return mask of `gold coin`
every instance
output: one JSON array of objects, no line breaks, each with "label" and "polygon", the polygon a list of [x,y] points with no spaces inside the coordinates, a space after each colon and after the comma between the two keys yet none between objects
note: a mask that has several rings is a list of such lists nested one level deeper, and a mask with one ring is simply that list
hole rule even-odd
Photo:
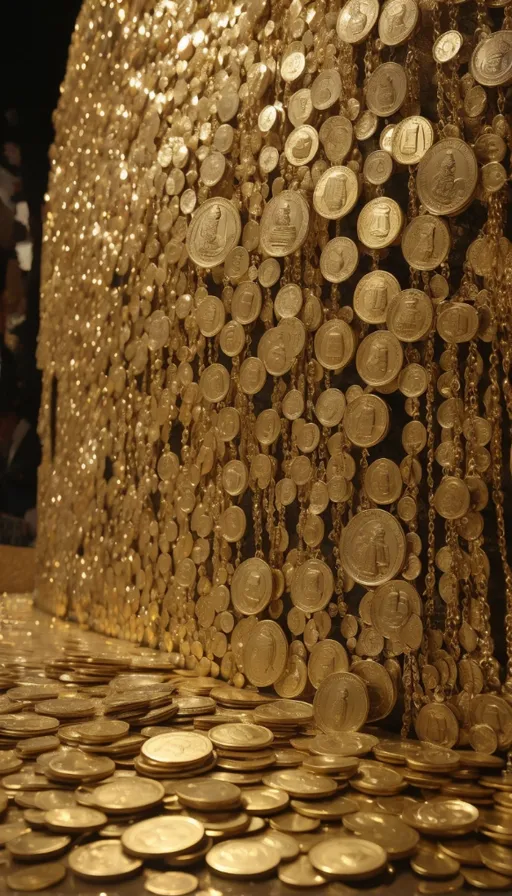
[{"label": "gold coin", "polygon": [[68,860],[70,869],[77,875],[82,878],[94,880],[105,880],[118,879],[130,876],[137,872],[142,866],[141,860],[127,855],[123,851],[120,840],[102,840],[76,847],[70,854]]},{"label": "gold coin", "polygon": [[158,873],[153,873],[145,879],[144,884],[145,890],[158,896],[185,896],[196,891],[199,884],[198,878],[194,875],[185,872],[173,871]]},{"label": "gold coin", "polygon": [[460,862],[461,864],[473,866],[479,866],[483,865],[480,851],[483,844],[480,840],[466,837],[464,839],[450,840],[444,840],[437,845],[440,851]]},{"label": "gold coin", "polygon": [[[409,265],[417,270],[426,271],[433,270],[446,260],[450,250],[451,239],[448,227],[441,218],[430,215],[420,215],[413,219],[406,227],[402,236],[402,251],[405,259]],[[413,292],[411,289],[405,292]]]},{"label": "gold coin", "polygon": [[261,221],[261,246],[268,255],[275,257],[281,257],[293,254],[302,244],[307,236],[309,221],[309,210],[306,201],[299,192],[285,190],[270,200],[264,209]]},{"label": "gold coin", "polygon": [[403,486],[402,478],[399,467],[392,461],[387,458],[381,458],[371,463],[367,470],[364,481],[364,487],[369,498],[377,504],[391,504],[398,500],[401,494]]},{"label": "gold coin", "polygon": [[327,564],[320,560],[312,559],[302,564],[295,570],[291,584],[291,597],[293,604],[307,613],[313,613],[324,608],[332,597],[334,586],[333,574]]},{"label": "gold coin", "polygon": [[427,834],[439,836],[468,833],[474,830],[477,824],[479,816],[478,809],[469,803],[461,800],[437,798],[414,807],[406,807],[402,816],[405,822],[416,829]]},{"label": "gold coin", "polygon": [[294,861],[288,862],[280,866],[278,872],[278,877],[280,881],[292,887],[305,888],[309,889],[318,886],[323,886],[328,880],[315,869],[306,855],[302,855]]},{"label": "gold coin", "polygon": [[388,197],[382,196],[371,200],[363,206],[357,221],[357,231],[358,237],[364,245],[371,249],[382,249],[388,247],[399,237],[403,224],[403,214],[397,203]]},{"label": "gold coin", "polygon": [[175,793],[181,804],[187,807],[202,810],[217,810],[221,811],[235,807],[239,805],[241,796],[240,788],[233,784],[212,779],[201,778],[196,780],[179,782],[175,788]]},{"label": "gold coin", "polygon": [[380,149],[374,151],[368,155],[364,163],[363,174],[364,180],[368,183],[379,186],[388,181],[393,172],[393,160],[390,154],[384,150]]},{"label": "gold coin", "polygon": [[422,894],[422,896],[436,896],[436,894],[443,894],[455,892],[464,887],[464,877],[460,872],[456,877],[446,880],[423,880],[418,883],[418,893]]},{"label": "gold coin", "polygon": [[316,402],[315,409],[315,414],[320,423],[324,426],[331,428],[338,425],[343,417],[346,405],[345,396],[339,389],[329,388],[321,392]]},{"label": "gold coin", "polygon": [[367,721],[372,722],[382,719],[388,716],[396,703],[397,695],[391,678],[385,667],[370,659],[353,662],[351,671],[365,682],[370,704]]},{"label": "gold coin", "polygon": [[405,560],[405,536],[399,522],[389,513],[380,509],[363,510],[356,514],[343,529],[340,544],[340,550],[343,566],[356,582],[364,585],[376,587],[393,579],[401,569]]},{"label": "gold coin", "polygon": [[327,676],[335,672],[348,672],[349,666],[348,657],[344,647],[337,641],[329,639],[325,639],[317,643],[313,648],[309,657],[307,670],[309,679],[314,688],[318,688]]},{"label": "gold coin", "polygon": [[320,826],[320,820],[303,816],[293,811],[283,812],[269,819],[270,827],[274,830],[282,833],[293,834],[305,833],[317,830]]},{"label": "gold coin", "polygon": [[373,324],[385,323],[389,305],[391,301],[400,291],[400,284],[393,275],[386,271],[372,271],[362,277],[355,290],[353,302],[356,313],[363,321]]},{"label": "gold coin", "polygon": [[376,386],[383,386],[395,380],[401,369],[403,362],[403,352],[401,344],[393,333],[382,330],[371,333],[363,339],[358,348],[356,356],[356,367],[360,377],[369,385]]},{"label": "gold coin", "polygon": [[435,493],[434,498],[434,505],[440,516],[446,519],[459,519],[463,517],[469,509],[471,498],[469,490],[465,482],[457,476],[444,476]]},{"label": "gold coin", "polygon": [[401,164],[412,165],[418,163],[434,143],[434,130],[430,121],[422,116],[410,116],[397,123],[393,130],[391,142],[391,154],[396,161]]},{"label": "gold coin", "polygon": [[340,319],[331,319],[322,324],[315,334],[314,345],[316,357],[324,368],[330,370],[337,370],[346,366],[352,358],[355,346],[354,333],[348,324]]},{"label": "gold coin", "polygon": [[470,709],[470,715],[472,724],[487,724],[494,730],[498,738],[498,744],[500,749],[508,749],[512,743],[512,707],[501,697],[494,694],[480,694],[475,696],[471,702]]},{"label": "gold coin", "polygon": [[185,816],[158,816],[135,823],[124,831],[121,838],[122,846],[129,855],[144,858],[155,858],[185,852],[198,845],[205,833],[203,825],[197,819]]},{"label": "gold coin", "polygon": [[71,841],[71,837],[52,835],[41,832],[32,832],[22,834],[13,839],[9,839],[6,844],[7,851],[20,861],[33,861],[39,858],[50,858],[65,852]]},{"label": "gold coin", "polygon": [[294,41],[288,45],[284,51],[281,63],[281,76],[283,80],[290,83],[299,78],[303,72],[305,67],[305,51],[304,44],[299,41]]},{"label": "gold coin", "polygon": [[505,875],[512,875],[512,849],[502,845],[485,843],[479,846],[479,855],[485,866],[495,872]]},{"label": "gold coin", "polygon": [[339,100],[342,89],[342,83],[340,73],[335,69],[331,69],[327,68],[318,74],[312,84],[311,89],[311,97],[314,108],[321,110],[325,110],[333,105]]},{"label": "gold coin", "polygon": [[249,681],[258,687],[266,687],[273,684],[280,678],[284,671],[287,658],[288,642],[281,627],[275,622],[267,620],[256,623],[249,636],[243,652],[243,660],[245,673]]},{"label": "gold coin", "polygon": [[498,890],[505,889],[509,891],[512,886],[512,878],[510,875],[506,876],[488,868],[462,868],[462,875],[464,879],[469,885],[478,889],[489,890]]},{"label": "gold coin", "polygon": [[277,867],[281,859],[281,855],[277,848],[254,837],[250,842],[249,849],[245,840],[230,840],[214,845],[206,855],[206,862],[209,868],[219,874],[229,877],[241,878],[262,877],[272,873]]},{"label": "gold coin", "polygon": [[336,28],[338,36],[341,41],[352,44],[358,44],[365,40],[377,21],[379,14],[379,5],[377,0],[348,0],[339,13]]},{"label": "gold coin", "polygon": [[254,814],[266,817],[281,811],[289,805],[289,798],[286,792],[280,789],[268,787],[247,787],[243,789],[242,798],[242,804],[245,810],[249,814]]},{"label": "gold coin", "polygon": [[296,283],[289,283],[282,287],[275,298],[274,305],[275,314],[278,319],[294,317],[299,314],[303,303],[303,296],[301,288]]},{"label": "gold coin", "polygon": [[313,106],[311,98],[311,92],[309,88],[303,88],[292,94],[289,100],[287,111],[288,117],[293,126],[297,127],[308,122],[313,112]]},{"label": "gold coin", "polygon": [[[299,854],[299,846],[296,840],[289,835],[279,831],[268,830],[262,834],[258,835],[257,839],[265,844],[277,849],[281,856],[282,860],[288,862],[296,858]],[[282,798],[285,792],[280,792]]]},{"label": "gold coin", "polygon": [[331,797],[333,798],[321,800],[316,799],[307,801],[293,800],[291,804],[295,811],[306,817],[322,819],[325,822],[329,820],[338,820],[346,815],[352,814],[358,810],[358,804],[353,800],[340,795]]},{"label": "gold coin", "polygon": [[334,779],[324,775],[319,775],[300,769],[288,769],[267,774],[262,780],[267,787],[283,790],[291,796],[306,799],[332,795],[337,790],[337,783]]},{"label": "gold coin", "polygon": [[406,42],[412,34],[417,26],[419,15],[419,8],[414,0],[386,0],[381,11],[378,28],[379,37],[383,44],[389,46],[396,46]]},{"label": "gold coin", "polygon": [[405,366],[399,374],[398,385],[401,392],[407,397],[416,398],[425,393],[428,386],[428,376],[426,370],[420,364],[412,363]]},{"label": "gold coin", "polygon": [[288,161],[291,165],[297,166],[306,165],[312,161],[318,150],[319,144],[319,139],[318,134],[315,128],[309,125],[300,125],[291,132],[286,141],[285,146],[285,154]]},{"label": "gold coin", "polygon": [[382,846],[391,858],[399,859],[412,855],[416,850],[419,840],[419,833],[396,817],[380,811],[355,811],[354,813],[343,816],[343,823],[344,827],[362,837]]},{"label": "gold coin", "polygon": [[376,875],[386,866],[387,858],[387,853],[380,845],[358,837],[349,839],[330,837],[313,846],[309,852],[309,857],[312,865],[326,877],[333,879],[350,879],[361,880]]},{"label": "gold coin", "polygon": [[315,695],[313,704],[315,720],[321,730],[329,734],[356,731],[363,726],[367,719],[369,708],[369,701],[366,686],[357,676],[347,672],[334,672],[327,676],[320,684]]},{"label": "gold coin", "polygon": [[418,714],[415,725],[416,732],[420,740],[441,746],[449,747],[453,747],[457,742],[459,734],[459,726],[456,717],[450,708],[445,704],[439,704],[431,703],[423,706]]},{"label": "gold coin", "polygon": [[80,806],[68,806],[70,807],[55,808],[50,810],[45,813],[44,818],[45,824],[50,830],[58,832],[83,832],[99,830],[107,823],[107,817],[104,813],[92,808]]},{"label": "gold coin", "polygon": [[233,605],[238,612],[248,616],[260,613],[270,602],[272,595],[272,576],[271,569],[265,561],[254,556],[242,562],[236,569],[231,582],[231,594]]},{"label": "gold coin", "polygon": [[463,302],[446,302],[438,308],[437,328],[440,335],[447,343],[460,343],[470,341],[477,333],[479,324],[478,313],[473,306]]},{"label": "gold coin", "polygon": [[378,66],[369,77],[366,87],[366,101],[369,110],[378,116],[389,117],[399,110],[403,104],[407,93],[407,77],[405,71],[401,65],[391,62],[387,62]]},{"label": "gold coin", "polygon": [[410,864],[413,871],[417,874],[423,877],[437,879],[451,878],[460,872],[460,862],[439,850],[432,848],[425,849],[420,847],[415,856],[411,859]]},{"label": "gold coin", "polygon": [[351,277],[357,267],[359,257],[356,244],[349,238],[340,236],[332,239],[323,247],[320,259],[320,269],[324,278],[332,283],[338,283],[343,282]]},{"label": "gold coin", "polygon": [[337,165],[341,164],[348,154],[352,146],[353,140],[353,127],[351,121],[344,116],[336,115],[326,119],[321,126],[319,132],[319,137],[324,148],[325,154],[328,159],[332,164]]},{"label": "gold coin", "polygon": [[66,870],[65,866],[59,863],[46,863],[44,864],[35,866],[28,869],[23,869],[10,873],[6,878],[7,885],[11,889],[20,891],[31,892],[42,890],[52,887],[62,881],[66,875]]},{"label": "gold coin", "polygon": [[344,419],[344,424],[346,435],[354,445],[361,447],[371,447],[381,441],[387,433],[389,425],[389,413],[387,405],[380,397],[370,394],[364,394],[350,402],[347,406]]},{"label": "gold coin", "polygon": [[160,782],[138,777],[128,778],[123,777],[97,787],[92,794],[94,806],[112,815],[130,814],[154,807],[164,799],[165,789]]},{"label": "gold coin", "polygon": [[223,748],[229,748],[235,750],[259,750],[270,745],[273,740],[273,733],[262,725],[246,723],[229,723],[215,726],[211,729],[209,733],[210,738],[215,746]]},{"label": "gold coin", "polygon": [[141,755],[152,762],[179,767],[181,765],[186,766],[201,761],[205,762],[210,759],[213,750],[211,741],[204,735],[193,732],[178,732],[158,735],[149,739],[142,745]]},{"label": "gold coin", "polygon": [[469,203],[476,188],[478,169],[476,158],[470,146],[459,138],[445,138],[431,147],[419,162],[417,174],[417,190],[420,201],[431,214],[438,215],[455,215]]},{"label": "gold coin", "polygon": [[458,31],[452,29],[441,34],[434,43],[432,50],[433,57],[435,61],[442,64],[453,60],[458,55],[463,44],[463,35]]},{"label": "gold coin", "polygon": [[356,174],[350,168],[343,166],[334,166],[327,169],[316,183],[313,196],[313,205],[318,214],[327,219],[333,220],[342,218],[349,214],[357,202],[359,187]]},{"label": "gold coin", "polygon": [[473,51],[470,62],[470,71],[475,80],[484,86],[493,87],[509,83],[512,78],[512,61],[511,57],[512,43],[512,30],[501,30],[480,41]]},{"label": "gold coin", "polygon": [[208,401],[213,403],[224,400],[229,390],[230,380],[228,370],[221,364],[215,363],[206,367],[202,373],[199,382],[199,390],[203,397]]},{"label": "gold coin", "polygon": [[241,233],[241,223],[239,214],[233,203],[221,197],[217,197],[206,200],[194,214],[187,232],[186,241],[187,249],[190,257],[200,268],[211,268],[221,264],[239,241]]}]

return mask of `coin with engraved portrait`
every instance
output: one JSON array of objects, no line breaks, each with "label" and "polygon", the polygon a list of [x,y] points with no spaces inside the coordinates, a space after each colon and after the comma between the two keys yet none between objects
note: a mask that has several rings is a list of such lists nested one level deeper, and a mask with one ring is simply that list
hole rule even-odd
[{"label": "coin with engraved portrait", "polygon": [[377,21],[379,13],[379,5],[378,0],[348,0],[339,13],[336,28],[338,36],[341,41],[352,44],[358,44],[365,40]]},{"label": "coin with engraved portrait", "polygon": [[461,49],[464,41],[462,34],[458,31],[454,30],[448,30],[440,35],[435,41],[432,50],[432,54],[435,61],[442,64],[452,61],[457,56]]},{"label": "coin with engraved portrait", "polygon": [[414,0],[386,0],[382,8],[379,19],[378,29],[379,37],[383,44],[389,46],[397,46],[407,41],[414,31],[417,25],[419,17],[419,10],[418,6]]},{"label": "coin with engraved portrait", "polygon": [[356,286],[353,299],[354,309],[359,317],[367,323],[377,324],[386,322],[387,308],[392,298],[400,292],[400,285],[397,279],[387,271],[381,270],[366,273]]},{"label": "coin with engraved portrait", "polygon": [[264,620],[257,623],[251,631],[243,651],[243,662],[245,674],[250,682],[258,687],[265,687],[271,685],[280,678],[284,670],[287,658],[288,644],[286,637],[280,625],[270,620]]},{"label": "coin with engraved portrait", "polygon": [[196,211],[188,228],[186,240],[187,249],[190,257],[199,267],[206,268],[214,267],[222,263],[230,252],[238,243],[241,233],[241,226],[240,215],[232,202],[221,197],[216,197],[207,200]]},{"label": "coin with engraved portrait", "polygon": [[472,75],[477,82],[485,86],[492,87],[508,84],[512,81],[512,30],[502,30],[489,35],[478,43],[472,54],[469,67]]},{"label": "coin with engraved portrait", "polygon": [[343,566],[356,582],[374,588],[391,580],[400,572],[405,560],[406,545],[404,532],[398,520],[388,512],[380,509],[371,509],[358,512],[342,530],[340,545],[340,554]]},{"label": "coin with engraved portrait", "polygon": [[222,351],[229,357],[235,357],[241,353],[245,346],[245,332],[241,324],[234,320],[229,320],[223,327],[219,336],[219,344]]},{"label": "coin with engraved portrait", "polygon": [[381,457],[372,462],[365,473],[364,486],[368,496],[375,503],[381,505],[391,504],[398,500],[402,492],[403,484],[401,473],[399,468],[395,462],[385,457]]},{"label": "coin with engraved portrait", "polygon": [[303,300],[302,288],[297,283],[288,283],[281,287],[274,301],[274,309],[277,319],[288,318],[297,316],[301,311]]},{"label": "coin with engraved portrait", "polygon": [[307,613],[313,613],[324,608],[331,598],[334,588],[334,579],[330,568],[322,560],[311,558],[299,566],[294,573],[291,584],[291,598],[294,605]]},{"label": "coin with engraved portrait", "polygon": [[471,498],[469,490],[464,480],[457,476],[452,476],[444,476],[434,495],[434,506],[441,517],[451,520],[463,518],[469,509]]},{"label": "coin with engraved portrait", "polygon": [[363,206],[357,221],[357,229],[358,237],[365,246],[372,249],[381,249],[391,245],[399,237],[403,224],[403,214],[397,203],[388,197],[383,196],[371,200]]},{"label": "coin with engraved portrait", "polygon": [[430,297],[422,290],[411,288],[401,291],[390,303],[387,311],[386,320],[389,331],[398,339],[405,342],[413,342],[423,339],[429,332],[432,326],[433,316],[433,306]]},{"label": "coin with engraved portrait", "polygon": [[416,719],[415,726],[416,733],[419,739],[430,743],[451,748],[456,744],[459,736],[459,725],[456,717],[450,707],[443,703],[431,703],[423,706],[420,710]]},{"label": "coin with engraved portrait", "polygon": [[121,841],[113,839],[114,840],[101,840],[79,846],[72,850],[68,860],[70,869],[79,877],[98,881],[117,879],[130,876],[137,872],[142,866],[141,860],[126,854],[121,845]]},{"label": "coin with engraved portrait", "polygon": [[381,441],[385,436],[389,427],[389,411],[385,402],[378,396],[371,394],[365,394],[356,398],[347,405],[344,420],[344,427],[347,436],[353,444],[362,447],[371,447]]},{"label": "coin with engraved portrait", "polygon": [[417,115],[405,118],[396,124],[393,130],[391,142],[391,153],[394,159],[401,164],[411,165],[418,163],[432,145],[434,140],[434,130],[430,121],[422,116]]},{"label": "coin with engraved portrait", "polygon": [[315,721],[319,728],[326,734],[337,734],[357,731],[366,723],[369,707],[369,701],[366,686],[357,676],[349,672],[337,671],[326,676],[319,685],[315,695],[313,705]]},{"label": "coin with engraved portrait", "polygon": [[451,244],[450,231],[442,218],[427,214],[414,217],[406,227],[402,236],[402,251],[405,259],[410,266],[421,271],[429,271],[434,269],[447,259]]},{"label": "coin with engraved portrait", "polygon": [[478,170],[476,157],[471,147],[461,139],[453,137],[443,139],[431,147],[419,162],[417,173],[417,187],[419,199],[428,211],[435,215],[455,215],[471,201],[477,184]]},{"label": "coin with engraved portrait", "polygon": [[225,321],[225,311],[224,306],[221,300],[214,296],[208,295],[202,300],[197,309],[196,314],[196,319],[202,334],[208,337],[212,337],[218,334],[221,330]]},{"label": "coin with engraved portrait", "polygon": [[350,238],[338,236],[332,239],[323,247],[320,259],[320,269],[325,280],[334,283],[340,283],[350,278],[356,269],[359,258],[357,246]]},{"label": "coin with engraved portrait", "polygon": [[335,672],[348,672],[349,668],[349,662],[347,653],[344,647],[337,641],[330,639],[325,639],[316,643],[310,654],[307,669],[309,679],[314,688],[318,688],[324,679],[329,675]]},{"label": "coin with engraved portrait", "polygon": [[275,257],[282,257],[292,254],[301,246],[305,239],[308,231],[309,217],[309,209],[307,203],[301,194],[295,191],[285,190],[270,200],[264,209],[261,221],[260,238],[262,249],[269,255]]},{"label": "coin with engraved portrait", "polygon": [[333,220],[346,216],[354,207],[357,201],[359,189],[357,176],[351,169],[345,166],[333,166],[325,171],[316,183],[313,195],[313,204],[315,209],[322,217]]},{"label": "coin with engraved portrait", "polygon": [[309,125],[301,125],[293,130],[289,135],[285,144],[285,155],[290,164],[296,166],[306,165],[313,159],[317,152],[319,144],[319,138],[316,129]]},{"label": "coin with engraved portrait", "polygon": [[321,125],[319,131],[319,137],[324,149],[325,154],[328,160],[333,164],[338,165],[342,163],[348,154],[352,146],[353,140],[353,127],[351,122],[347,117],[340,115],[336,115],[328,118]]},{"label": "coin with engraved portrait", "polygon": [[263,560],[257,557],[252,557],[242,562],[236,569],[231,582],[231,597],[236,610],[246,616],[255,615],[265,609],[272,597],[272,573],[268,564]]},{"label": "coin with engraved portrait", "polygon": [[399,341],[393,333],[383,330],[377,330],[364,338],[360,344],[356,356],[356,367],[360,377],[369,385],[376,386],[382,386],[395,380],[401,369],[403,361],[403,350]]},{"label": "coin with engraved portrait", "polygon": [[397,63],[387,62],[378,66],[369,77],[366,89],[366,100],[368,109],[376,115],[382,117],[389,117],[399,110],[404,103],[407,92],[407,76],[402,66]]}]

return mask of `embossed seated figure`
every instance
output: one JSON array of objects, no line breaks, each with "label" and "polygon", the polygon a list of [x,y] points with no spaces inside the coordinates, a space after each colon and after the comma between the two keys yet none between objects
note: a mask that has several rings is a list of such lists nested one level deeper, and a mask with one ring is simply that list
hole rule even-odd
[{"label": "embossed seated figure", "polygon": [[355,36],[364,32],[367,24],[367,16],[362,9],[359,0],[354,0],[350,6],[350,26]]},{"label": "embossed seated figure", "polygon": [[388,72],[385,72],[380,79],[376,87],[376,99],[383,112],[394,105],[396,101],[396,92],[392,77]]},{"label": "embossed seated figure", "polygon": [[258,644],[258,664],[263,670],[266,673],[273,668],[276,658],[276,653],[277,649],[276,642],[270,631],[264,631],[261,635]]},{"label": "embossed seated figure", "polygon": [[297,234],[297,229],[291,220],[291,209],[289,203],[285,203],[277,208],[274,218],[274,223],[271,233],[271,243],[277,249],[286,249],[295,241]]},{"label": "embossed seated figure", "polygon": [[213,257],[223,250],[226,244],[226,233],[225,228],[221,226],[223,217],[221,206],[216,203],[206,215],[200,227],[200,237],[202,241],[201,251],[207,257]]},{"label": "embossed seated figure", "polygon": [[429,261],[433,255],[435,247],[435,241],[436,223],[430,220],[425,221],[420,221],[418,228],[416,248],[416,254],[424,261]]},{"label": "embossed seated figure", "polygon": [[390,561],[389,548],[386,542],[386,533],[384,528],[379,522],[371,527],[366,527],[364,532],[360,535],[357,547],[357,554],[361,565],[361,569],[364,574],[374,578],[386,573],[389,568]]},{"label": "embossed seated figure", "polygon": [[313,568],[310,568],[306,570],[303,581],[304,595],[307,601],[315,603],[322,594],[323,588],[323,577],[321,571]]}]

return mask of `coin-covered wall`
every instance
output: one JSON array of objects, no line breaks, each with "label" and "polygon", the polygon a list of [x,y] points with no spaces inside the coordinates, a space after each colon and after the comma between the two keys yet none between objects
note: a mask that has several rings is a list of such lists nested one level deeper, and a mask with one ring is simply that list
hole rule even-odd
[{"label": "coin-covered wall", "polygon": [[[40,427],[45,449],[40,479],[39,605],[105,633],[171,651],[183,667],[239,685],[271,686],[284,697],[314,694],[343,731],[369,720],[382,719],[396,707],[423,738],[451,746],[459,741],[489,752],[512,743],[512,576],[507,555],[506,469],[512,412],[510,319],[511,251],[506,234],[511,134],[507,86],[512,80],[512,5],[498,0],[459,3],[404,0],[201,2],[164,0],[85,0],[75,31],[58,109],[45,233],[40,363],[45,374]],[[500,635],[508,665],[500,670],[493,641]],[[348,688],[327,674],[351,669]]]}]

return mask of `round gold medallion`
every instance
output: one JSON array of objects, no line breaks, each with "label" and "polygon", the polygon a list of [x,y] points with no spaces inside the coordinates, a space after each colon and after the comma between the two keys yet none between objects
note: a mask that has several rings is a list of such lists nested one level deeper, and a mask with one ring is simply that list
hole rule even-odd
[{"label": "round gold medallion", "polygon": [[469,145],[459,138],[445,138],[430,148],[420,161],[417,173],[417,187],[419,199],[428,211],[435,215],[455,215],[471,201],[477,184],[478,170],[477,161],[473,151]]},{"label": "round gold medallion", "polygon": [[216,197],[205,201],[195,213],[187,232],[186,244],[190,258],[201,268],[212,268],[222,263],[233,248],[238,244],[241,233],[241,223],[239,214],[233,203],[221,197]]},{"label": "round gold medallion", "polygon": [[309,221],[309,211],[307,203],[301,194],[295,191],[283,191],[266,205],[262,217],[260,239],[263,250],[269,255],[275,257],[282,257],[292,254],[301,246],[307,236]]},{"label": "round gold medallion", "polygon": [[383,584],[394,578],[401,569],[405,560],[406,543],[404,533],[400,524],[389,512],[378,509],[359,511],[343,529],[340,544],[340,553],[343,566],[356,582],[373,587]]}]

